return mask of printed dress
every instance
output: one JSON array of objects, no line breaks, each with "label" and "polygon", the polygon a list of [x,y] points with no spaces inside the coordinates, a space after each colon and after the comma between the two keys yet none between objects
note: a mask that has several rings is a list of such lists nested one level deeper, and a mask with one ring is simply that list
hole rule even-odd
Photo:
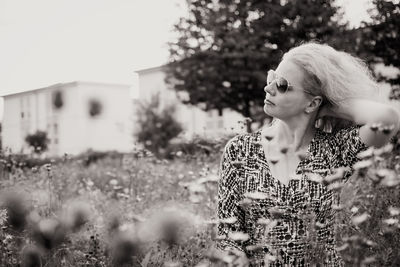
[{"label": "printed dress", "polygon": [[[341,182],[345,182],[352,174],[354,170],[352,166],[358,159],[357,154],[368,147],[360,140],[359,133],[360,126],[351,126],[332,133],[326,133],[317,129],[307,151],[307,156],[301,160],[296,169],[296,179],[291,179],[287,185],[272,177],[261,141],[261,129],[256,132],[238,135],[229,140],[224,149],[220,164],[219,173],[217,217],[221,219],[236,218],[235,222],[220,222],[217,227],[219,236],[228,237],[216,240],[216,248],[225,251],[235,248],[245,252],[250,261],[250,266],[310,266],[310,256],[319,257],[318,261],[325,266],[344,266],[336,249],[334,225],[335,209],[331,207],[339,202],[338,193],[311,178],[314,173],[323,177],[334,172],[329,171],[340,167],[348,167]],[[248,234],[249,238],[241,241],[234,237],[237,232]],[[314,241],[318,246],[319,254],[310,247],[310,239],[314,235]],[[248,196],[259,194],[263,197],[254,198],[246,202]]]}]

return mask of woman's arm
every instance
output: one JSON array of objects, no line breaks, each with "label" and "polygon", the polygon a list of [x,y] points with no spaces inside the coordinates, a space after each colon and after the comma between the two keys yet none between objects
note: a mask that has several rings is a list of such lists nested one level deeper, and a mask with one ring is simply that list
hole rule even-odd
[{"label": "woman's arm", "polygon": [[368,146],[381,147],[388,143],[393,136],[399,131],[400,125],[400,117],[398,112],[392,107],[375,101],[363,99],[356,99],[347,99],[341,102],[338,108],[328,108],[325,106],[321,108],[317,119],[327,116],[349,120],[358,125],[362,125],[359,130],[360,140]]}]

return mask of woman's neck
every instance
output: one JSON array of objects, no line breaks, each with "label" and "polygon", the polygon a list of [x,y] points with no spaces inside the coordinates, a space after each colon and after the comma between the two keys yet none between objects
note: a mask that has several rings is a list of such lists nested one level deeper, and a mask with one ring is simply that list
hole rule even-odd
[{"label": "woman's neck", "polygon": [[316,129],[314,128],[314,124],[311,119],[307,122],[300,123],[294,122],[291,123],[275,118],[270,127],[273,127],[273,132],[276,139],[276,142],[282,146],[286,146],[294,152],[298,152],[307,149],[315,134]]}]

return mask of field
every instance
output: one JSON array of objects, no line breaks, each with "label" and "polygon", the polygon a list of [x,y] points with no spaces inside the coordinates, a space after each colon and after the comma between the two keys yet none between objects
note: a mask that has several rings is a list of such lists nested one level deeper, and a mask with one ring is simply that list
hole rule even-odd
[{"label": "field", "polygon": [[[111,154],[99,158],[86,156],[78,158],[65,157],[31,167],[27,160],[23,161],[3,155],[0,185],[3,207],[0,211],[0,266],[229,266],[229,257],[220,256],[212,249],[216,235],[215,219],[216,215],[218,169],[223,146],[219,146],[215,153],[187,155],[181,152],[172,160],[160,160],[143,151],[126,154]],[[349,266],[363,266],[370,265],[398,266],[399,261],[399,185],[398,172],[400,168],[398,156],[393,152],[399,149],[393,146],[385,150],[370,151],[363,155],[364,159],[357,167],[357,177],[342,188],[343,208],[338,209],[338,237],[342,254]],[[389,176],[384,170],[396,170],[396,176]]]}]

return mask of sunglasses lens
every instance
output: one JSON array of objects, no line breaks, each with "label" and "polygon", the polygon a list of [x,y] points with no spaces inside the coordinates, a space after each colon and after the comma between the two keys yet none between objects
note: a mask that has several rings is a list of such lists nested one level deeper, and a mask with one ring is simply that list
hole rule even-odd
[{"label": "sunglasses lens", "polygon": [[277,88],[280,93],[285,93],[288,89],[288,84],[287,80],[286,80],[283,78],[278,78],[276,84]]}]

